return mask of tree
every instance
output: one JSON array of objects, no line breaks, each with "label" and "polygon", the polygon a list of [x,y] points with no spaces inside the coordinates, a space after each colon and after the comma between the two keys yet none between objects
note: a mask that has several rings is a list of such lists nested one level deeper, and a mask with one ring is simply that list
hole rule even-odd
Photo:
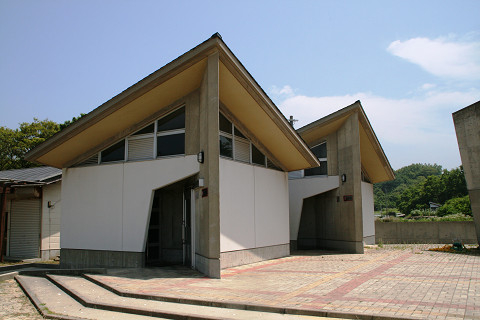
[{"label": "tree", "polygon": [[59,129],[62,130],[69,126],[70,125],[75,122],[82,118],[82,117],[86,115],[87,114],[81,113],[80,116],[76,117],[73,117],[72,120],[68,120],[63,123],[59,125]]},{"label": "tree", "polygon": [[413,185],[423,182],[430,176],[440,176],[442,173],[442,166],[435,164],[418,164],[412,164],[395,171],[395,180],[379,183],[374,185],[375,206],[375,210],[379,210],[383,208],[398,208],[401,202],[406,200],[401,198],[404,191]]},{"label": "tree", "polygon": [[59,125],[56,123],[47,119],[41,121],[36,118],[31,123],[25,122],[21,123],[19,127],[15,130],[4,127],[0,127],[0,170],[16,169],[37,166],[36,164],[24,160],[25,154],[36,146],[52,136],[59,131]]},{"label": "tree", "polygon": [[16,143],[19,135],[17,131],[4,127],[0,127],[0,170],[6,170],[10,169],[17,168],[17,164],[16,163],[20,156],[21,156],[17,147],[16,148]]},{"label": "tree", "polygon": [[441,207],[437,210],[437,215],[440,216],[450,215],[454,214],[463,213],[461,214],[472,216],[472,212],[471,207],[469,196],[468,195],[463,197],[458,197],[450,199]]},{"label": "tree", "polygon": [[433,202],[443,204],[454,198],[458,198],[466,196],[468,193],[462,167],[450,170],[444,170],[440,176],[434,175],[428,177],[422,181],[410,186],[402,192],[398,206],[401,212],[407,215],[414,209],[425,209],[429,208],[429,202]]}]

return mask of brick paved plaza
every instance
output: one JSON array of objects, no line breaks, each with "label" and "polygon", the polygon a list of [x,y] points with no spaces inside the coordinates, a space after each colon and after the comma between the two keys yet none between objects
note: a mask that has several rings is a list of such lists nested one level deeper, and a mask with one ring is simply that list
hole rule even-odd
[{"label": "brick paved plaza", "polygon": [[480,319],[480,256],[428,251],[428,245],[415,246],[403,245],[380,248],[367,248],[365,254],[342,254],[323,252],[299,252],[289,257],[222,270],[222,280],[207,278],[196,272],[186,269],[161,269],[111,270],[108,275],[92,275],[91,277],[120,291],[143,294],[182,298],[319,310],[333,310],[344,313],[380,315],[408,318],[441,319]]}]

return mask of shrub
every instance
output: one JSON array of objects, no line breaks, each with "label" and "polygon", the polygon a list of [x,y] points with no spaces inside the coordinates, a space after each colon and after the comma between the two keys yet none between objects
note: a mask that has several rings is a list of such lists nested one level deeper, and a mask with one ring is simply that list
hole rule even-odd
[{"label": "shrub", "polygon": [[409,217],[417,217],[428,216],[430,215],[430,211],[429,210],[421,209],[415,209],[411,211]]},{"label": "shrub", "polygon": [[467,194],[467,196],[455,198],[449,200],[441,207],[436,211],[437,215],[441,217],[445,216],[450,215],[461,213],[465,215],[472,216],[472,212],[470,204],[469,196]]},{"label": "shrub", "polygon": [[447,215],[442,217],[437,218],[438,220],[436,221],[472,221],[474,217],[460,213],[456,213],[456,214]]}]

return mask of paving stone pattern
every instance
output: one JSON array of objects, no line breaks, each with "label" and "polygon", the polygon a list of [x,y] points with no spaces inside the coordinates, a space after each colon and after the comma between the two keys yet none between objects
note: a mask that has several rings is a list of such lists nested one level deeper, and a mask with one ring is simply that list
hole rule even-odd
[{"label": "paving stone pattern", "polygon": [[480,319],[480,256],[427,251],[427,246],[390,246],[385,248],[366,249],[365,254],[339,254],[323,252],[300,252],[293,256],[222,270],[222,279],[209,279],[189,269],[135,269],[109,270],[108,275],[90,275],[95,279],[120,291],[180,298],[264,305],[350,313],[426,319]]},{"label": "paving stone pattern", "polygon": [[41,320],[43,319],[29,300],[24,294],[23,292],[14,279],[10,280],[0,281],[0,319],[5,320]]}]

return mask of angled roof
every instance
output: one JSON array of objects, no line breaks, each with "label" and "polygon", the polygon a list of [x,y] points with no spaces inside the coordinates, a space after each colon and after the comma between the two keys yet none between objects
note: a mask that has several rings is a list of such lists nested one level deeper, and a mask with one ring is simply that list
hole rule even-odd
[{"label": "angled roof", "polygon": [[359,116],[360,130],[360,150],[362,166],[366,171],[372,183],[376,183],[395,179],[393,170],[369,121],[362,106],[360,101],[356,101],[355,103],[316,121],[309,124],[297,130],[297,131],[307,143],[311,143],[336,131],[343,125],[350,115],[357,112]]},{"label": "angled roof", "polygon": [[67,167],[87,159],[91,155],[103,149],[160,117],[167,112],[165,107],[171,104],[200,87],[209,54],[219,52],[219,99],[229,108],[229,112],[267,149],[268,153],[282,169],[289,171],[318,166],[318,161],[301,138],[258,84],[225,44],[217,32],[212,37],[161,68],[122,92],[32,150],[26,155],[26,159],[59,168]]},{"label": "angled roof", "polygon": [[43,167],[38,167],[22,169],[17,169],[2,171],[0,171],[0,183],[8,182],[19,183],[45,183],[45,184],[57,181],[61,179],[62,170],[53,167],[45,166]]}]

